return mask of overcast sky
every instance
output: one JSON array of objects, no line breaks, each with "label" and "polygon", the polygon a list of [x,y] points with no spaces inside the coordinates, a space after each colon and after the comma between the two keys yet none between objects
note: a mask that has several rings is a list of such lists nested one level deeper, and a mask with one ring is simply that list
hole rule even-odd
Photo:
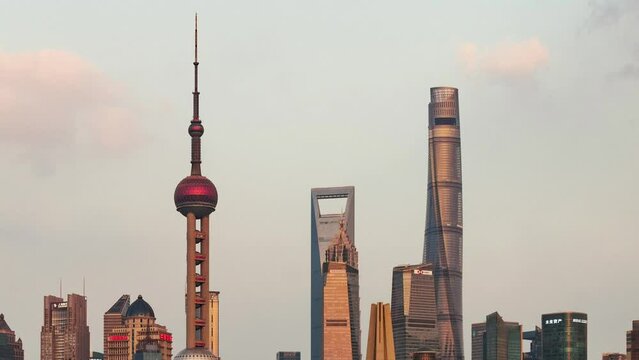
[{"label": "overcast sky", "polygon": [[310,188],[353,184],[356,189],[355,241],[359,252],[363,339],[367,339],[369,303],[390,300],[392,266],[421,261],[426,201],[428,88],[445,84],[460,88],[464,206],[464,320],[466,357],[470,360],[470,326],[494,311],[528,329],[540,324],[541,313],[572,310],[589,314],[589,356],[594,360],[604,352],[625,352],[625,332],[639,316],[639,273],[636,265],[639,248],[639,108],[639,2],[634,0],[356,1],[230,1],[3,1],[0,22],[0,262],[3,273],[0,294],[0,311],[24,342],[26,359],[38,359],[43,295],[56,294],[62,277],[64,293],[81,293],[85,277],[93,350],[102,351],[102,315],[124,293],[143,296],[154,308],[158,321],[174,332],[174,354],[184,347],[185,219],[174,210],[173,188],[189,171],[188,123],[191,115],[193,13],[200,13],[201,113],[206,131],[203,140],[203,172],[218,186],[219,202],[212,219],[212,288],[221,291],[221,354],[224,359],[273,358],[277,350],[300,350],[308,360],[310,347]]}]

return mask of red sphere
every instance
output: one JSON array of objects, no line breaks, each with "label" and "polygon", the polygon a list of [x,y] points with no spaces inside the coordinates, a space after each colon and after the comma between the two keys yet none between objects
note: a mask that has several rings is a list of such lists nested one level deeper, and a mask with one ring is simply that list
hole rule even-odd
[{"label": "red sphere", "polygon": [[218,199],[217,191],[215,185],[207,178],[203,176],[191,175],[182,180],[177,186],[174,195],[174,200],[177,210],[185,216],[189,213],[193,213],[198,219],[208,215],[215,210]]},{"label": "red sphere", "polygon": [[200,122],[192,122],[188,129],[189,135],[192,137],[200,137],[202,136],[204,132],[204,128]]}]

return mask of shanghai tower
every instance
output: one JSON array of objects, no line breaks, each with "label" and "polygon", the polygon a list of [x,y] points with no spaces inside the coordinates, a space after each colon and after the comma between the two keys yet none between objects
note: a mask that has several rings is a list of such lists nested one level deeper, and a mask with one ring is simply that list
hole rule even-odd
[{"label": "shanghai tower", "polygon": [[440,352],[441,360],[463,360],[462,281],[462,244],[463,228],[462,205],[462,180],[458,90],[450,87],[437,87],[430,90],[428,137],[428,176],[426,226],[423,262],[433,264],[437,310],[437,324],[439,332]]}]

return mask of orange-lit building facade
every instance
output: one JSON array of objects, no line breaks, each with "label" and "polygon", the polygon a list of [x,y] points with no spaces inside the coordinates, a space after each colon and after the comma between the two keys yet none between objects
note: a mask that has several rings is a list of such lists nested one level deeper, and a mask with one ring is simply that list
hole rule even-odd
[{"label": "orange-lit building facade", "polygon": [[348,236],[343,219],[338,232],[325,252],[325,261],[323,265],[324,284],[323,297],[323,359],[328,360],[361,360],[361,343],[359,297],[359,291],[358,256],[357,251]]},{"label": "orange-lit building facade", "polygon": [[213,355],[220,357],[219,350],[219,291],[210,291],[210,297],[209,301],[210,307],[210,350]]},{"label": "orange-lit building facade", "polygon": [[108,341],[107,338],[113,329],[120,328],[124,327],[124,321],[126,317],[126,314],[130,305],[130,295],[124,294],[115,302],[111,308],[105,312],[103,319],[103,348],[106,349]]},{"label": "orange-lit building facade", "polygon": [[41,329],[41,352],[40,356],[41,360],[84,360],[89,359],[90,353],[90,335],[87,323],[87,301],[85,296],[74,294],[69,294],[66,301],[60,297],[52,296],[44,296],[44,323]]},{"label": "orange-lit building facade", "polygon": [[171,360],[172,356],[172,335],[165,326],[156,323],[155,315],[150,305],[140,296],[129,306],[124,319],[124,326],[111,329],[106,337],[104,360],[133,360],[135,356],[135,352],[139,348],[141,343],[151,341],[157,344],[162,360]]},{"label": "orange-lit building facade", "polygon": [[386,304],[380,302],[371,305],[368,342],[367,347],[366,360],[395,360],[395,351],[392,326],[391,317],[391,309],[390,304]]}]

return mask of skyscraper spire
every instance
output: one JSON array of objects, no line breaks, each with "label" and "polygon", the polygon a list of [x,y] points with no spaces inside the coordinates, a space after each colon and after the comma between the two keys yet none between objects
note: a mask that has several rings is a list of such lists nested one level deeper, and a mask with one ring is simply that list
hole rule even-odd
[{"label": "skyscraper spire", "polygon": [[201,137],[204,131],[201,121],[199,118],[199,94],[198,87],[198,47],[197,43],[198,37],[197,20],[197,12],[195,16],[194,47],[194,91],[192,92],[193,96],[193,117],[189,129],[189,133],[191,137],[191,175],[201,175]]},{"label": "skyscraper spire", "polygon": [[197,12],[195,15],[195,20],[194,43],[195,43],[194,50],[194,80],[193,103],[193,120],[199,120],[199,102],[198,79],[198,64],[199,66],[198,57],[198,23]]}]

